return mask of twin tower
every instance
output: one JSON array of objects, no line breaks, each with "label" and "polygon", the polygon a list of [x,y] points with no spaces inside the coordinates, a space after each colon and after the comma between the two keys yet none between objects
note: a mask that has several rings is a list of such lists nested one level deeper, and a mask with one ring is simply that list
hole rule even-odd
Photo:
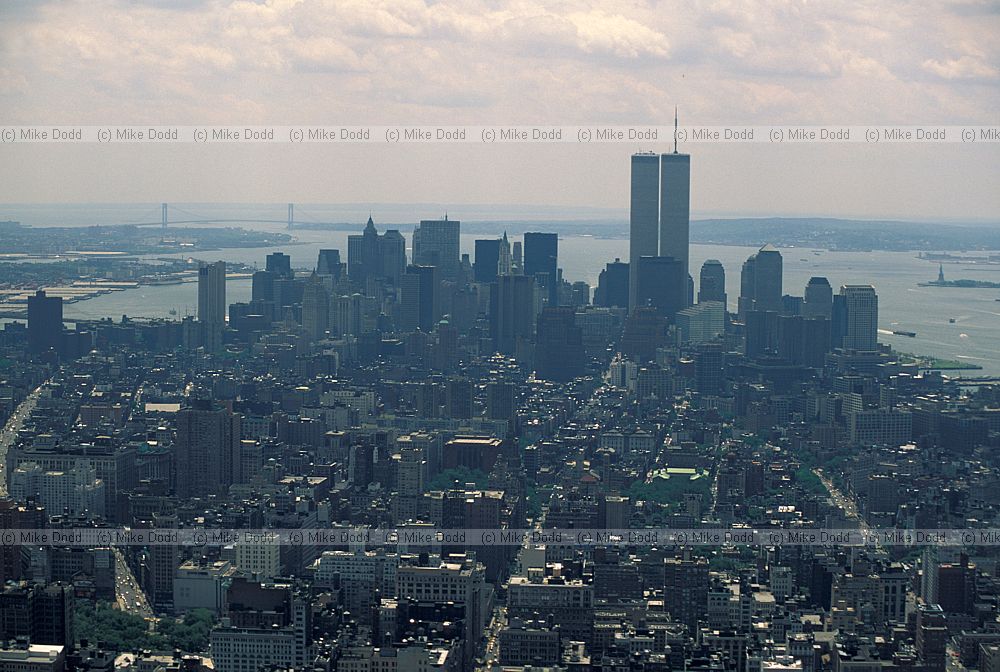
[{"label": "twin tower", "polygon": [[[629,273],[630,283],[629,308],[635,308],[638,302],[639,262],[641,257],[672,257],[682,263],[685,282],[689,275],[690,181],[690,155],[677,153],[676,146],[673,153],[660,155],[652,152],[641,152],[631,156],[631,169]],[[682,289],[687,294],[687,286]]]}]

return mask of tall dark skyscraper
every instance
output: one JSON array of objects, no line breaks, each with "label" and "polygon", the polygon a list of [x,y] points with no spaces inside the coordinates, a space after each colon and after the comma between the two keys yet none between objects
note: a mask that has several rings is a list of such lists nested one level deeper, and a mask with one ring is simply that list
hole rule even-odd
[{"label": "tall dark skyscraper", "polygon": [[226,265],[224,260],[209,264],[204,264],[199,268],[198,281],[198,320],[202,327],[203,344],[209,351],[218,351],[222,346],[222,337],[225,327],[226,305]]},{"label": "tall dark skyscraper", "polygon": [[721,262],[715,259],[710,259],[705,261],[701,268],[699,281],[698,302],[715,301],[726,304],[727,300],[725,277],[725,270]]},{"label": "tall dark skyscraper", "polygon": [[544,294],[547,298],[549,306],[556,306],[558,302],[558,236],[554,233],[529,232],[524,234],[524,275],[535,277],[536,281],[544,290]]},{"label": "tall dark skyscraper", "polygon": [[636,306],[647,306],[655,308],[661,316],[673,321],[677,311],[684,309],[687,305],[687,296],[688,282],[682,261],[668,256],[640,257],[637,269],[638,273]]},{"label": "tall dark skyscraper", "polygon": [[628,308],[629,296],[629,287],[630,265],[617,259],[613,262],[607,264],[605,269],[601,271],[594,297],[594,304],[598,306]]},{"label": "tall dark skyscraper", "polygon": [[660,155],[660,204],[659,255],[673,257],[683,263],[685,279],[689,274],[690,183],[690,155],[676,153],[676,147],[674,153]]},{"label": "tall dark skyscraper", "polygon": [[267,255],[265,269],[278,277],[285,278],[293,278],[293,273],[291,267],[290,257],[282,252],[275,252]]},{"label": "tall dark skyscraper", "polygon": [[745,319],[745,314],[750,310],[782,312],[782,281],[783,265],[781,253],[771,245],[765,245],[756,253],[747,259],[742,268],[741,281],[741,293],[739,301],[739,310],[741,319]]},{"label": "tall dark skyscraper", "polygon": [[313,274],[306,282],[303,289],[302,308],[302,326],[311,339],[323,338],[329,325],[329,309],[330,297],[322,282],[317,274]]},{"label": "tall dark skyscraper", "polygon": [[535,359],[536,373],[540,378],[560,382],[566,382],[582,374],[584,370],[585,356],[582,339],[582,329],[575,324],[575,310],[571,307],[545,307],[538,318],[537,326]]},{"label": "tall dark skyscraper", "polygon": [[63,326],[63,313],[62,296],[47,296],[44,290],[37,290],[35,294],[28,297],[27,307],[28,321],[28,339],[29,349],[34,353],[44,352],[50,349],[59,350]]},{"label": "tall dark skyscraper", "polygon": [[474,281],[482,283],[490,283],[495,281],[498,273],[501,244],[501,239],[481,239],[474,242]]},{"label": "tall dark skyscraper", "polygon": [[379,254],[381,258],[381,274],[392,286],[398,286],[402,276],[405,272],[406,266],[406,244],[405,239],[399,231],[394,229],[388,229],[379,237]]},{"label": "tall dark skyscraper", "polygon": [[439,268],[442,279],[455,279],[458,275],[460,252],[460,222],[456,220],[449,220],[446,215],[443,220],[422,220],[413,232],[413,263],[417,265],[434,266]]},{"label": "tall dark skyscraper", "polygon": [[637,295],[636,290],[639,259],[645,256],[651,257],[659,255],[659,157],[654,153],[638,153],[631,156],[630,216],[629,260],[630,266],[630,309],[637,305]]},{"label": "tall dark skyscraper", "polygon": [[340,279],[342,272],[342,264],[339,249],[320,249],[317,262],[316,273],[322,276],[330,276],[336,279]]},{"label": "tall dark skyscraper", "polygon": [[432,331],[439,317],[440,309],[440,283],[439,270],[433,266],[410,265],[401,279],[400,320],[400,330],[405,331],[414,331],[418,329],[428,333]]},{"label": "tall dark skyscraper", "polygon": [[380,236],[370,216],[362,233],[348,236],[348,276],[352,283],[363,286],[371,279],[385,279],[392,285],[397,286],[406,267],[405,239],[399,231],[390,229]]},{"label": "tall dark skyscraper", "polygon": [[183,409],[176,414],[177,433],[175,446],[176,490],[178,496],[188,498],[225,493],[239,472],[240,424],[240,416],[207,400],[195,400],[190,408]]},{"label": "tall dark skyscraper", "polygon": [[535,322],[534,291],[534,278],[526,275],[499,276],[495,284],[491,285],[490,308],[490,331],[495,351],[516,356],[519,344],[530,341],[534,332]]},{"label": "tall dark skyscraper", "polygon": [[[690,179],[690,155],[677,153],[675,144],[675,151],[669,154],[641,153],[633,154],[631,162],[630,216],[630,293],[631,307],[637,305],[638,260],[645,256],[673,257],[682,263],[685,278],[689,277]],[[690,293],[685,279],[685,298]]]},{"label": "tall dark skyscraper", "polygon": [[826,277],[811,277],[804,290],[804,298],[802,306],[802,316],[807,317],[823,317],[830,320],[832,316],[833,294],[832,288]]},{"label": "tall dark skyscraper", "polygon": [[204,264],[199,268],[198,281],[198,318],[202,323],[217,325],[224,325],[226,308],[226,265],[223,260],[208,264]]}]

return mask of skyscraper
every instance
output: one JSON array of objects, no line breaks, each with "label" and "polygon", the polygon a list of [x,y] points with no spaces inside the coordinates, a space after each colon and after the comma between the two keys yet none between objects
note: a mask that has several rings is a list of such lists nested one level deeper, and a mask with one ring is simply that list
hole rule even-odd
[{"label": "skyscraper", "polygon": [[629,309],[634,308],[637,304],[637,288],[639,258],[646,256],[650,257],[659,255],[659,190],[660,186],[659,171],[659,158],[654,152],[632,154],[631,161],[630,209],[630,229],[629,248],[630,278]]},{"label": "skyscraper", "polygon": [[699,281],[698,302],[717,301],[726,304],[727,300],[725,277],[725,270],[721,262],[715,259],[710,259],[705,261],[701,268]]},{"label": "skyscraper", "polygon": [[37,290],[35,294],[28,297],[28,343],[30,351],[37,353],[59,348],[63,327],[63,313],[62,296],[47,296],[44,290]]},{"label": "skyscraper", "polygon": [[743,266],[741,276],[741,293],[739,301],[740,318],[745,320],[746,313],[751,310],[780,312],[782,308],[782,283],[783,263],[781,253],[771,245],[765,245],[756,253],[747,259]]},{"label": "skyscraper", "polygon": [[616,306],[628,309],[630,284],[629,280],[630,272],[630,265],[617,259],[615,261],[607,264],[605,269],[601,271],[594,297],[594,305],[609,307]]},{"label": "skyscraper", "polygon": [[585,359],[581,328],[575,324],[575,309],[568,307],[545,307],[539,316],[537,326],[535,361],[536,374],[539,378],[560,382],[565,382],[583,374]]},{"label": "skyscraper", "polygon": [[637,305],[638,259],[646,256],[674,257],[683,267],[685,306],[690,295],[689,280],[690,176],[690,155],[677,153],[676,139],[673,153],[660,155],[650,152],[641,152],[633,155],[631,163],[630,216],[630,308]]},{"label": "skyscraper", "polygon": [[878,298],[874,287],[870,285],[846,285],[841,287],[840,293],[844,298],[844,306],[846,314],[846,332],[843,338],[843,348],[852,350],[868,352],[876,351],[877,345]]},{"label": "skyscraper", "polygon": [[303,290],[302,309],[302,326],[311,339],[319,339],[324,337],[329,323],[329,295],[317,274],[313,274],[307,281]]},{"label": "skyscraper", "polygon": [[501,244],[501,239],[481,239],[474,242],[474,281],[482,283],[494,282],[498,274]]},{"label": "skyscraper", "polygon": [[522,275],[499,276],[495,284],[491,285],[490,308],[490,331],[495,351],[510,355],[516,355],[520,344],[530,341],[534,331],[535,322],[534,277]]},{"label": "skyscraper", "polygon": [[342,266],[339,249],[321,249],[318,256],[316,274],[323,276],[331,276],[336,280],[340,278],[342,271]]},{"label": "skyscraper", "polygon": [[535,277],[536,281],[543,289],[549,305],[555,307],[558,303],[558,236],[554,233],[529,232],[524,234],[524,274]]},{"label": "skyscraper", "polygon": [[643,256],[638,259],[636,297],[636,306],[648,306],[656,308],[658,313],[672,322],[677,312],[687,306],[687,275],[682,261],[668,256]]},{"label": "skyscraper", "polygon": [[446,215],[443,220],[422,220],[413,232],[413,263],[417,265],[430,266],[435,266],[439,268],[442,279],[455,279],[458,274],[460,251],[460,222],[456,220],[448,220]]},{"label": "skyscraper", "polygon": [[392,286],[398,286],[402,276],[405,272],[406,266],[406,246],[405,239],[399,231],[394,229],[388,229],[379,238],[379,255],[381,259],[380,275],[386,279]]},{"label": "skyscraper", "polygon": [[175,447],[176,489],[177,496],[183,498],[197,497],[225,493],[239,473],[240,425],[240,416],[221,406],[214,406],[212,401],[199,399],[192,402],[191,407],[180,410],[176,415],[177,430]]},{"label": "skyscraper", "polygon": [[815,276],[810,279],[805,287],[801,314],[805,317],[824,317],[830,320],[832,316],[833,294],[829,281],[824,277]]},{"label": "skyscraper", "polygon": [[660,155],[659,256],[672,256],[682,262],[684,270],[684,279],[688,278],[689,272],[690,184],[690,155],[677,153],[676,146],[674,153]]},{"label": "skyscraper", "polygon": [[440,282],[438,269],[433,266],[409,265],[401,279],[401,289],[399,325],[401,331],[414,331],[418,329],[430,333],[439,317],[440,305]]},{"label": "skyscraper", "polygon": [[226,265],[224,261],[219,261],[209,264],[202,264],[199,269],[198,280],[198,320],[207,325],[223,327],[225,323],[226,305]]},{"label": "skyscraper", "polygon": [[265,270],[274,273],[276,276],[284,278],[292,278],[293,274],[289,256],[281,252],[274,252],[266,256],[266,263]]},{"label": "skyscraper", "polygon": [[500,245],[498,253],[498,262],[497,275],[512,275],[514,267],[514,262],[511,249],[511,245],[508,239],[506,231],[505,231],[500,241]]}]

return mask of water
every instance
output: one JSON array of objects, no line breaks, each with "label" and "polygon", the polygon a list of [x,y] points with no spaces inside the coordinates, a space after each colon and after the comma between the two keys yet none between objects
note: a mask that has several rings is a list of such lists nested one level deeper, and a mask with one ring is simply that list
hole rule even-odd
[{"label": "water", "polygon": [[[984,367],[981,373],[1000,376],[1000,290],[920,287],[916,284],[937,278],[937,266],[909,252],[835,252],[782,248],[784,263],[784,293],[801,295],[810,276],[826,275],[835,291],[842,284],[874,284],[879,296],[880,329],[900,329],[917,332],[916,338],[882,334],[879,339],[902,351],[970,362]],[[132,317],[169,317],[172,309],[178,318],[196,313],[197,289],[195,282],[117,292],[65,306],[66,318]],[[583,280],[596,287],[598,274],[607,262],[627,258],[628,240],[563,235],[560,240],[559,263],[568,281]],[[296,268],[312,269],[322,247],[339,249],[345,262],[349,231],[295,230],[296,244],[282,247]],[[725,266],[730,309],[734,310],[739,291],[741,264],[755,249],[742,246],[691,245],[691,267],[693,276],[707,258],[719,259]],[[46,209],[44,218],[31,219],[30,212],[10,212],[0,207],[0,219],[13,218],[35,225],[68,225],[132,221],[120,214],[149,210],[149,206],[131,206],[116,213],[112,206],[102,206],[78,221],[71,218],[73,210]],[[208,260],[220,259],[263,266],[265,256],[275,248],[247,248],[200,253],[195,256]],[[945,266],[946,277],[1000,281],[1000,266],[967,270],[959,263]],[[227,282],[227,303],[250,300],[250,280],[242,279]],[[472,254],[474,240],[487,234],[462,235],[462,252]],[[285,229],[279,224],[247,223],[246,228],[277,231]],[[265,206],[240,206],[240,216],[249,216],[253,209]],[[408,240],[411,225],[399,225]],[[367,213],[357,216],[359,233]],[[504,225],[498,222],[496,236],[502,235]]]}]

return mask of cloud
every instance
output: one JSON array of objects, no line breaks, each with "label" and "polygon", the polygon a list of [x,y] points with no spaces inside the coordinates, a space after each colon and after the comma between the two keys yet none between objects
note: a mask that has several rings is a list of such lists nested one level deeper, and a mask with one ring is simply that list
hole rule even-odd
[{"label": "cloud", "polygon": [[923,67],[926,71],[945,79],[995,79],[998,75],[998,70],[974,56],[967,55],[943,61],[932,59],[924,60]]},{"label": "cloud", "polygon": [[0,27],[0,62],[10,75],[0,86],[0,102],[11,122],[31,123],[55,110],[81,123],[169,122],[180,123],[276,123],[286,120],[332,123],[517,123],[662,122],[676,103],[697,123],[921,122],[961,117],[962,121],[992,120],[1000,95],[995,87],[1000,51],[994,39],[998,15],[990,2],[933,2],[916,18],[904,1],[872,4],[858,0],[837,5],[809,2],[706,0],[681,8],[634,0],[609,5],[592,0],[510,0],[426,0],[102,0],[13,4]]}]

